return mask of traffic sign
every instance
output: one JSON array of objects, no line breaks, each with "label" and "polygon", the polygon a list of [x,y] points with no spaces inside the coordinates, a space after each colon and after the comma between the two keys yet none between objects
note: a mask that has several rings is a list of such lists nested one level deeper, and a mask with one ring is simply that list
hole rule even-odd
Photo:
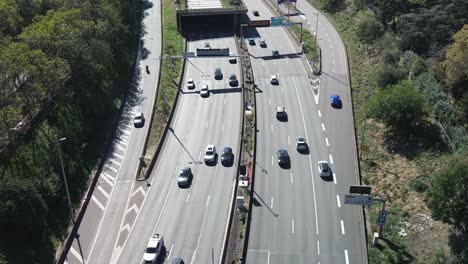
[{"label": "traffic sign", "polygon": [[195,52],[183,52],[182,54],[184,58],[188,58],[195,57]]},{"label": "traffic sign", "polygon": [[367,186],[359,185],[350,185],[350,188],[349,193],[358,194],[365,194],[369,195],[371,192],[371,187]]},{"label": "traffic sign", "polygon": [[373,197],[371,196],[365,195],[347,194],[346,193],[344,203],[347,204],[364,205],[371,206],[373,202]]},{"label": "traffic sign", "polygon": [[269,25],[274,26],[281,26],[283,22],[283,18],[279,17],[271,17],[271,24]]},{"label": "traffic sign", "polygon": [[382,227],[384,224],[386,220],[387,215],[387,211],[379,211],[379,215],[377,221],[377,225]]},{"label": "traffic sign", "polygon": [[269,27],[270,25],[270,20],[251,20],[253,21],[248,21],[248,26],[255,27]]}]

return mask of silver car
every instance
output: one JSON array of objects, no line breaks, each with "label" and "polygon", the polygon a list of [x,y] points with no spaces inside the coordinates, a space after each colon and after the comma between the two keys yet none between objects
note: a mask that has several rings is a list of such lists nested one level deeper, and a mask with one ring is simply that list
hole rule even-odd
[{"label": "silver car", "polygon": [[318,170],[321,178],[322,177],[330,177],[331,175],[331,170],[327,161],[319,161],[318,164]]}]

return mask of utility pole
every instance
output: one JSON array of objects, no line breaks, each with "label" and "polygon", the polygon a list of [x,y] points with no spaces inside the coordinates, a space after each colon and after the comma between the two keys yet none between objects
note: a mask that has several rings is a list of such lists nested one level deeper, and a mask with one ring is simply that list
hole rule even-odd
[{"label": "utility pole", "polygon": [[314,61],[314,65],[315,67],[315,63],[317,59],[317,55],[318,51],[317,53],[318,41],[318,24],[319,14],[317,11],[316,15],[317,17],[316,21],[315,36],[315,44]]},{"label": "utility pole", "polygon": [[62,174],[64,181],[65,188],[66,190],[68,206],[70,210],[72,220],[73,224],[75,223],[74,214],[70,196],[68,186],[65,172],[64,167],[63,161],[61,153],[61,147],[60,143],[66,140],[65,136],[64,138],[58,139],[56,141],[57,148],[59,155],[62,172]]}]

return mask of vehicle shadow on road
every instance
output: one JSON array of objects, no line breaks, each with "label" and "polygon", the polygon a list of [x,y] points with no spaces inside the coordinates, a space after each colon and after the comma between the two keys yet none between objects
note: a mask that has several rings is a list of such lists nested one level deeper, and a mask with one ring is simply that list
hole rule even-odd
[{"label": "vehicle shadow on road", "polygon": [[233,93],[239,93],[243,90],[242,89],[238,87],[239,88],[228,88],[214,89],[210,90],[211,93],[216,94]]},{"label": "vehicle shadow on road", "polygon": [[[259,194],[255,192],[255,189],[253,192],[258,198],[261,202],[271,213],[274,217],[278,217],[279,215],[279,213],[275,213],[265,202],[260,196]],[[261,205],[256,198],[257,197],[252,197],[252,202],[256,207],[261,206]]]}]

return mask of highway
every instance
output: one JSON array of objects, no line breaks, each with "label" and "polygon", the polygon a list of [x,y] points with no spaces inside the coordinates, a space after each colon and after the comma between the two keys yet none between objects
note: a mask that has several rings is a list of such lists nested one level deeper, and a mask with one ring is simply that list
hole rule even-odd
[{"label": "highway", "polygon": [[[65,263],[109,263],[113,250],[115,240],[119,235],[121,220],[125,214],[125,206],[128,199],[130,199],[138,164],[138,160],[141,155],[147,131],[150,127],[146,125],[141,128],[133,128],[133,118],[136,112],[142,111],[147,118],[151,116],[156,86],[159,76],[159,59],[161,48],[161,32],[160,5],[155,1],[150,1],[154,5],[146,10],[146,15],[143,22],[146,34],[142,36],[141,46],[147,50],[148,56],[143,58],[140,50],[137,66],[118,127],[110,153],[106,156],[106,162],[101,173],[84,216],[66,258]],[[148,64],[149,74],[145,71]]]},{"label": "highway", "polygon": [[[338,35],[330,25],[326,27],[326,20],[321,16],[319,34],[319,38],[324,35],[321,41],[331,42],[337,45],[320,42],[323,52],[323,69],[318,95],[314,93],[307,77],[306,66],[296,54],[298,48],[294,46],[282,28],[257,28],[255,32],[249,31],[244,37],[256,37],[257,46],[249,46],[256,84],[262,92],[257,93],[258,128],[257,159],[254,199],[247,263],[365,263],[365,254],[362,233],[363,226],[360,208],[344,205],[344,197],[349,185],[357,183],[353,134],[352,112],[347,75],[346,56]],[[256,17],[249,11],[249,19],[268,19],[274,15],[259,1],[245,0],[249,10],[258,10],[261,16]],[[287,169],[279,168],[275,152],[282,147],[290,153],[291,167]],[[328,161],[334,176],[329,180],[321,179],[318,173],[317,164],[319,160]],[[306,137],[309,143],[310,155],[299,154],[295,148],[295,140],[297,136]],[[329,96],[338,93],[344,102],[341,110],[330,107]],[[288,115],[287,123],[275,119],[275,106],[284,106]],[[270,74],[278,74],[279,85],[270,85],[269,80]],[[278,50],[283,56],[275,59],[271,57],[271,50]],[[257,44],[260,37],[267,42],[268,48],[262,48]],[[312,22],[313,13],[309,12],[304,17]]]},{"label": "highway", "polygon": [[[151,187],[147,187],[145,181],[135,185],[134,192],[141,187],[146,194],[135,221],[131,224],[130,233],[127,239],[119,239],[113,258],[117,263],[140,263],[149,237],[154,233],[163,234],[167,253],[167,261],[179,256],[187,263],[219,263],[220,259],[235,178],[237,162],[232,167],[225,167],[219,162],[223,146],[230,146],[235,154],[236,161],[240,141],[242,105],[241,100],[241,89],[237,87],[228,87],[227,80],[229,74],[234,73],[240,77],[240,64],[230,64],[226,57],[212,58],[192,58],[186,63],[185,80],[192,78],[197,86],[193,91],[184,86],[168,136],[150,178]],[[196,38],[188,42],[188,50],[192,51],[208,42],[212,48],[228,48],[236,50],[234,39],[232,33],[214,32],[200,32]],[[192,186],[183,190],[177,186],[177,174],[185,166],[191,167],[193,174]],[[208,166],[203,161],[204,151],[207,144],[214,144],[218,152],[218,164]],[[203,84],[207,84],[211,90],[209,98],[202,98],[198,92]],[[215,80],[213,74],[216,67],[220,67],[224,75],[223,80]]]}]

